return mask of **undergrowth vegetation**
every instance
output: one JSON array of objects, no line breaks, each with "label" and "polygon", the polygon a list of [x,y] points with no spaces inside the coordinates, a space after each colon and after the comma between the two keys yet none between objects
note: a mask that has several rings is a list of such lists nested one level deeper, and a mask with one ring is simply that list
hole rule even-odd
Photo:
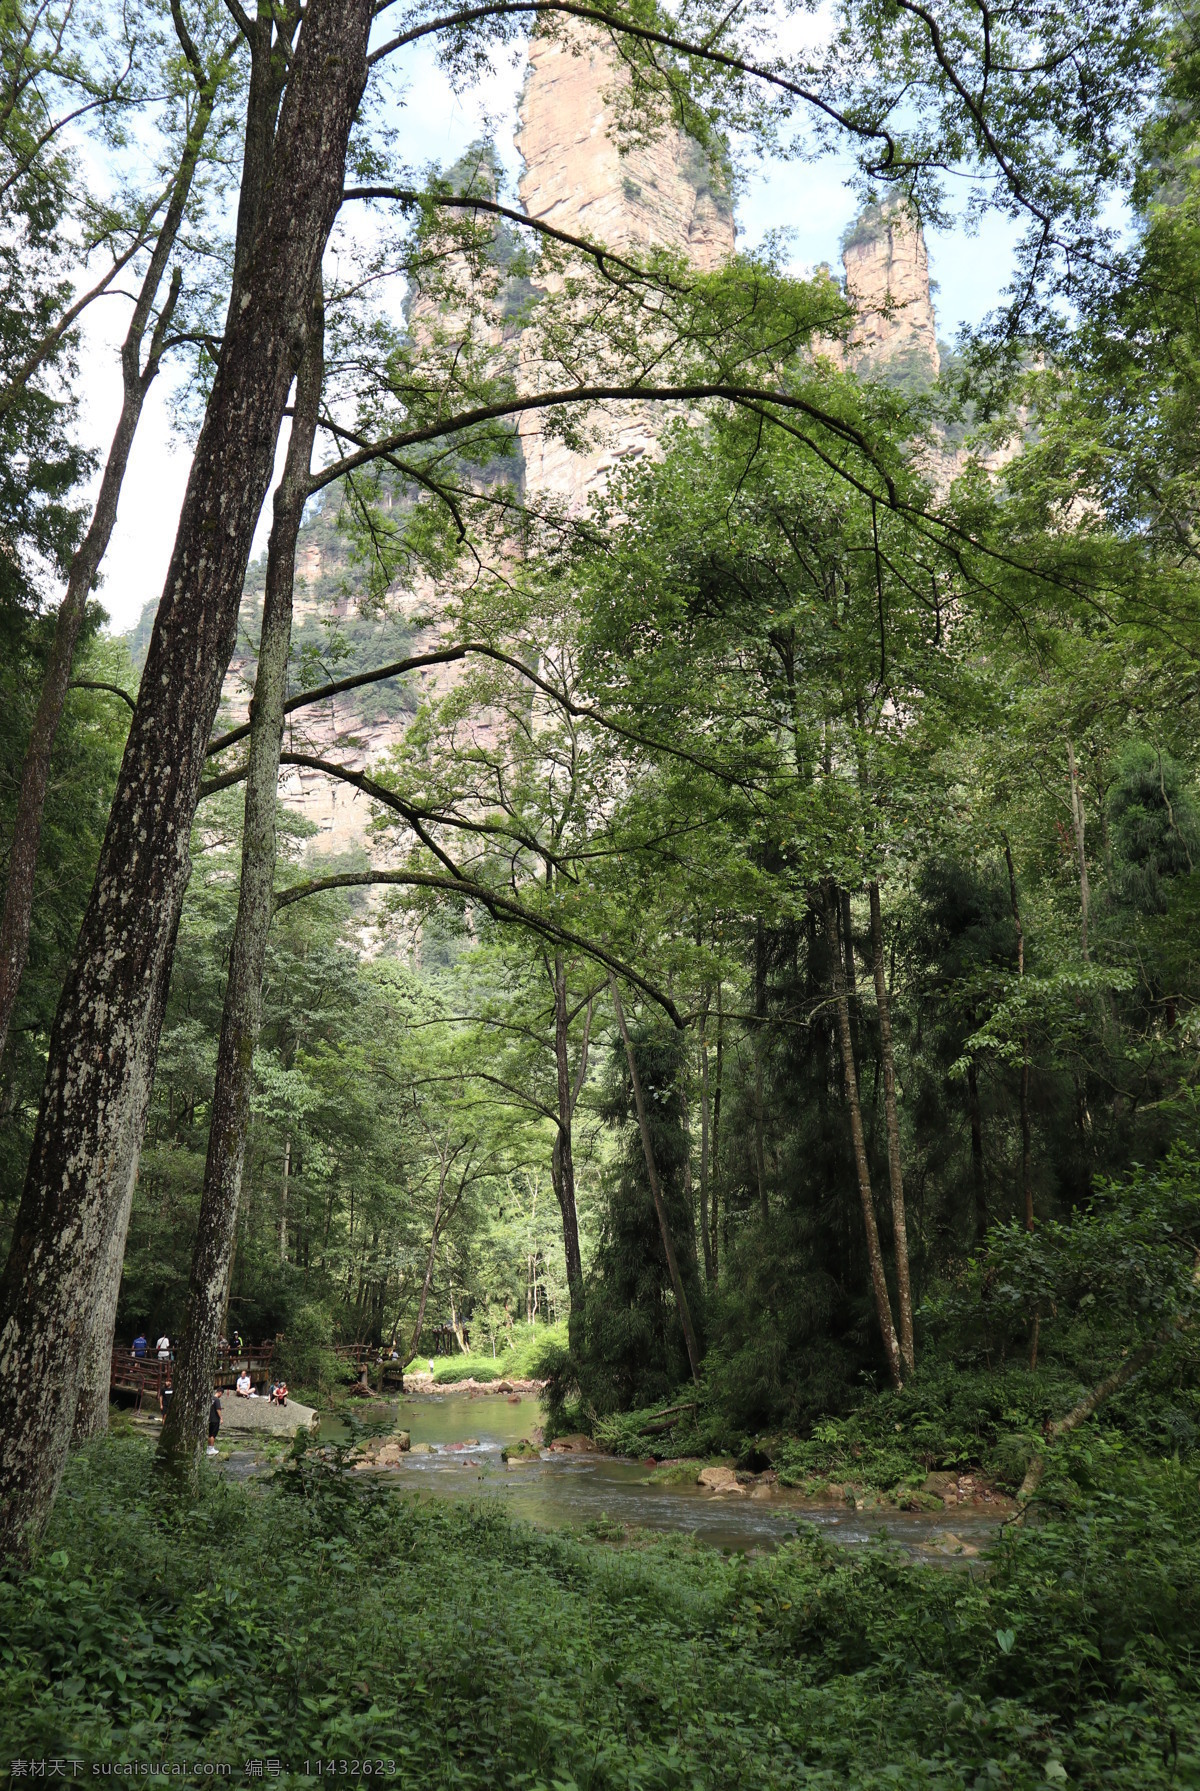
[{"label": "undergrowth vegetation", "polygon": [[615,1788],[1004,1786],[1019,1791],[1055,1784],[1126,1789],[1200,1784],[1195,1718],[1200,1687],[1200,1549],[1195,1474],[1169,1464],[1132,1471],[1094,1441],[1064,1452],[1045,1493],[1054,1521],[1006,1535],[986,1572],[919,1570],[882,1546],[847,1555],[805,1529],[771,1558],[726,1557],[677,1536],[628,1552],[514,1526],[495,1510],[419,1501],[374,1487],[309,1451],[258,1485],[234,1486],[208,1475],[200,1503],[184,1508],[158,1480],[140,1441],[108,1440],[74,1458],[44,1549],[32,1572],[0,1580],[1,1745],[5,1757],[231,1762],[276,1757],[292,1775],[320,1758],[394,1760],[395,1782],[445,1787]]},{"label": "undergrowth vegetation", "polygon": [[[563,1323],[535,1328],[496,1355],[472,1353],[434,1360],[433,1379],[435,1385],[445,1386],[472,1379],[483,1384],[506,1379],[543,1379],[561,1366],[567,1352],[567,1324]],[[427,1365],[419,1356],[411,1367],[417,1373]]]}]

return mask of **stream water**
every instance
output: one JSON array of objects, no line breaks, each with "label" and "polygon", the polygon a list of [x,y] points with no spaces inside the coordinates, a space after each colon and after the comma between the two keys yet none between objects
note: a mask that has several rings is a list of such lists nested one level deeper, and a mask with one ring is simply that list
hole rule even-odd
[{"label": "stream water", "polygon": [[[984,1549],[996,1534],[999,1519],[992,1513],[964,1508],[943,1514],[911,1514],[888,1509],[858,1511],[849,1506],[805,1506],[784,1491],[763,1486],[744,1496],[714,1493],[695,1486],[647,1485],[648,1467],[638,1462],[609,1456],[542,1453],[541,1458],[505,1464],[501,1450],[531,1437],[542,1415],[536,1398],[523,1396],[518,1405],[496,1395],[446,1394],[410,1396],[392,1404],[395,1426],[409,1431],[412,1443],[431,1447],[403,1456],[400,1466],[381,1471],[402,1490],[466,1500],[496,1498],[515,1516],[545,1528],[592,1525],[603,1519],[656,1531],[685,1532],[726,1551],[770,1550],[796,1531],[799,1521],[813,1524],[836,1543],[861,1544],[883,1533],[918,1558],[947,1564],[964,1559],[953,1543],[941,1541],[948,1533],[974,1551]],[[339,1440],[348,1433],[337,1416],[323,1416],[319,1435],[323,1441]]]}]

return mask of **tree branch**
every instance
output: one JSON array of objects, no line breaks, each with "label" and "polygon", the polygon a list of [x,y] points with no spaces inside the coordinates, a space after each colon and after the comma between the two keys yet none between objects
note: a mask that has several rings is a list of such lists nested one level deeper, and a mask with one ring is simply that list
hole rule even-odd
[{"label": "tree branch", "polygon": [[136,700],[123,688],[107,682],[87,680],[72,680],[69,689],[86,690],[104,692],[114,695],[127,704],[131,711],[136,711]]},{"label": "tree branch", "polygon": [[484,906],[496,921],[520,925],[551,941],[570,946],[625,979],[661,1008],[680,1031],[688,1024],[669,996],[606,948],[563,927],[549,918],[537,915],[512,898],[461,875],[442,875],[430,872],[369,870],[365,872],[336,874],[277,892],[273,909],[277,912],[301,899],[335,889],[389,885],[434,889],[454,894]]}]

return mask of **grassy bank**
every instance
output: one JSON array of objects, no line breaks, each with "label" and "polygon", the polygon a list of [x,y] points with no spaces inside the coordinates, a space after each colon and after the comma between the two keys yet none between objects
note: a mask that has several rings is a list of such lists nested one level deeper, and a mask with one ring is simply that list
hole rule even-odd
[{"label": "grassy bank", "polygon": [[[566,1324],[553,1326],[520,1327],[517,1342],[493,1358],[491,1354],[461,1354],[451,1357],[434,1358],[433,1382],[435,1386],[450,1386],[470,1379],[486,1385],[504,1379],[543,1379],[555,1370],[565,1358],[568,1344]],[[413,1372],[425,1368],[429,1359],[419,1355],[411,1366]]]},{"label": "grassy bank", "polygon": [[882,1550],[838,1554],[807,1534],[769,1559],[728,1559],[676,1537],[624,1552],[513,1526],[496,1510],[420,1502],[371,1487],[309,1459],[260,1486],[230,1486],[209,1475],[200,1504],[181,1508],[158,1483],[144,1443],[114,1439],[74,1459],[36,1571],[0,1581],[0,1758],[231,1762],[274,1757],[296,1773],[315,1760],[395,1760],[395,1782],[436,1787],[544,1787],[549,1791],[722,1787],[1042,1787],[1051,1783],[1124,1789],[1199,1784],[1200,1568],[1195,1479],[1169,1464],[1130,1472],[1093,1451],[1084,1486],[1066,1456],[1051,1489],[1055,1521],[1006,1538],[987,1575],[914,1569]]}]

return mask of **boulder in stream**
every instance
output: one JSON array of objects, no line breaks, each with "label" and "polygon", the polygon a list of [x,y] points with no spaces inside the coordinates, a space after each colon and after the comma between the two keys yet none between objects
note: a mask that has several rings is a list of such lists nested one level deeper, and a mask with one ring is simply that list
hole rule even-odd
[{"label": "boulder in stream", "polygon": [[535,1443],[529,1440],[523,1440],[513,1444],[509,1445],[502,1449],[501,1458],[506,1464],[523,1463],[541,1460],[541,1452]]},{"label": "boulder in stream", "polygon": [[404,1454],[410,1451],[410,1434],[402,1430],[388,1437],[372,1439],[365,1444],[362,1465],[381,1467],[394,1467],[400,1465]]},{"label": "boulder in stream", "polygon": [[593,1439],[579,1432],[562,1437],[555,1438],[548,1446],[551,1453],[596,1453],[596,1445]]},{"label": "boulder in stream", "polygon": [[730,1467],[707,1467],[700,1470],[699,1487],[706,1487],[709,1492],[738,1492],[745,1497],[745,1490],[735,1470]]},{"label": "boulder in stream", "polygon": [[286,1405],[273,1404],[268,1398],[227,1396],[222,1401],[223,1410],[222,1433],[227,1434],[279,1435],[292,1436],[303,1431],[314,1431],[319,1423],[319,1415],[315,1409],[289,1399]]},{"label": "boulder in stream", "polygon": [[936,1533],[930,1538],[926,1546],[930,1552],[956,1557],[976,1557],[980,1551],[976,1546],[963,1540],[949,1530]]}]

